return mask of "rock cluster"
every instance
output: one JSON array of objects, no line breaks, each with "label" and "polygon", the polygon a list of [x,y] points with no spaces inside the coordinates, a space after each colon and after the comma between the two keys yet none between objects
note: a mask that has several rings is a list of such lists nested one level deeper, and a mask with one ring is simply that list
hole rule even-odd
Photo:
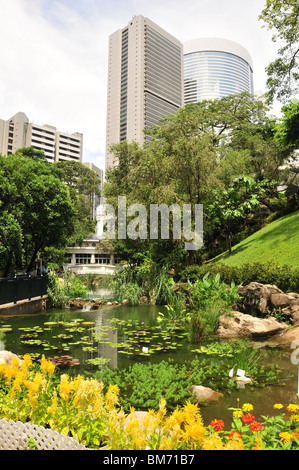
[{"label": "rock cluster", "polygon": [[103,306],[106,305],[117,305],[120,303],[116,301],[111,301],[111,302],[105,299],[98,298],[96,299],[86,299],[82,298],[78,297],[80,298],[70,298],[67,302],[66,307],[71,309],[80,310],[97,310]]},{"label": "rock cluster", "polygon": [[[221,316],[219,322],[218,335],[225,338],[234,337],[264,338],[271,337],[280,338],[299,339],[299,294],[295,293],[285,293],[274,285],[252,282],[247,285],[239,287],[239,292],[241,296],[241,300],[239,304],[240,311],[234,311],[229,315],[225,315]],[[282,343],[287,341],[278,341]]]},{"label": "rock cluster", "polygon": [[252,282],[247,285],[239,287],[239,292],[242,298],[241,301],[241,311],[260,317],[264,317],[269,312],[274,311],[278,311],[289,317],[288,319],[292,324],[299,323],[299,294],[295,293],[285,293],[276,286],[268,284],[263,284],[255,282]]}]

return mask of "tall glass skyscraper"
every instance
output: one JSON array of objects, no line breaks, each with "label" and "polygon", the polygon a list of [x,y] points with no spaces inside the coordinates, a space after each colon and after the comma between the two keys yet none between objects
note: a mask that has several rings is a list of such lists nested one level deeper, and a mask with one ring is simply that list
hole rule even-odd
[{"label": "tall glass skyscraper", "polygon": [[157,124],[162,117],[176,112],[183,103],[183,48],[182,43],[150,20],[139,14],[131,20],[128,25],[112,34],[109,39],[108,83],[107,104],[106,159],[106,168],[114,165],[114,157],[109,150],[110,144],[135,141],[143,145],[146,139],[143,129],[148,129]]},{"label": "tall glass skyscraper", "polygon": [[247,50],[239,44],[229,40],[217,38],[204,38],[187,41],[183,44],[184,52],[184,103],[198,102],[207,99],[212,99],[221,98],[228,95],[246,91],[252,94],[254,93],[253,84],[253,69],[252,60]]}]

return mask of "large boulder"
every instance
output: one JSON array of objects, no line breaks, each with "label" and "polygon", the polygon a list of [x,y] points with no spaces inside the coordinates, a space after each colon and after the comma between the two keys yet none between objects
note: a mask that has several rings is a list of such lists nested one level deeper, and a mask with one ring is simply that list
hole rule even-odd
[{"label": "large boulder", "polygon": [[229,315],[222,315],[219,320],[219,326],[217,332],[219,336],[224,338],[233,337],[240,337],[257,338],[266,337],[280,334],[287,330],[288,326],[284,323],[280,322],[273,317],[261,318],[239,312],[233,312]]},{"label": "large boulder", "polygon": [[288,321],[292,324],[295,325],[299,325],[299,305],[289,305],[281,310],[281,311],[286,319]]},{"label": "large boulder", "polygon": [[245,286],[240,286],[238,291],[241,296],[240,306],[240,310],[245,313],[262,317],[266,316],[269,311],[284,311],[284,309],[290,309],[289,313],[291,322],[294,323],[298,320],[293,319],[291,315],[292,311],[292,307],[296,313],[296,307],[299,307],[299,294],[295,293],[285,293],[276,286],[269,284],[263,284],[256,282],[252,282]]},{"label": "large boulder", "polygon": [[247,285],[239,287],[238,291],[241,296],[241,310],[252,315],[264,316],[270,307],[270,303],[269,303],[271,295],[278,294],[284,294],[277,286],[268,284],[263,284],[255,282],[252,282]]}]

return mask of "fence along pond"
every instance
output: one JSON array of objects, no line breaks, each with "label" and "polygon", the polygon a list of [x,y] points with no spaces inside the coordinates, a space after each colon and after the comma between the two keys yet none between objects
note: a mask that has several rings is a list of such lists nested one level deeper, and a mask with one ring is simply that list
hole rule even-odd
[{"label": "fence along pond", "polygon": [[0,279],[0,305],[11,303],[15,304],[19,301],[24,300],[30,300],[36,297],[42,297],[47,294],[48,276],[18,276],[14,278],[4,278]]}]

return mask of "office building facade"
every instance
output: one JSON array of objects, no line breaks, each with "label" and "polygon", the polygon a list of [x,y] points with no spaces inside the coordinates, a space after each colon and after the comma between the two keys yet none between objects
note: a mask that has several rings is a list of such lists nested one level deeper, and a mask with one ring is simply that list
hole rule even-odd
[{"label": "office building facade", "polygon": [[114,158],[109,150],[110,144],[135,141],[142,145],[148,137],[144,134],[144,129],[150,129],[153,125],[157,125],[162,117],[170,114],[174,114],[183,103],[183,46],[178,40],[147,18],[140,15],[133,18],[126,27],[115,32],[109,38],[108,84],[107,97],[106,163],[106,169],[115,165]]},{"label": "office building facade", "polygon": [[81,133],[74,133],[72,134],[59,131],[54,126],[37,124],[30,122],[28,118],[23,112],[19,112],[7,121],[0,119],[0,153],[3,155],[8,155],[16,152],[18,149],[26,147],[33,147],[37,150],[43,151],[46,157],[49,162],[66,161],[77,161],[82,162],[83,136]]},{"label": "office building facade", "polygon": [[254,93],[253,82],[253,66],[251,57],[247,50],[239,44],[229,40],[217,38],[202,38],[184,42],[183,46],[184,50],[184,104],[205,100],[221,98],[233,94],[244,92]]}]

